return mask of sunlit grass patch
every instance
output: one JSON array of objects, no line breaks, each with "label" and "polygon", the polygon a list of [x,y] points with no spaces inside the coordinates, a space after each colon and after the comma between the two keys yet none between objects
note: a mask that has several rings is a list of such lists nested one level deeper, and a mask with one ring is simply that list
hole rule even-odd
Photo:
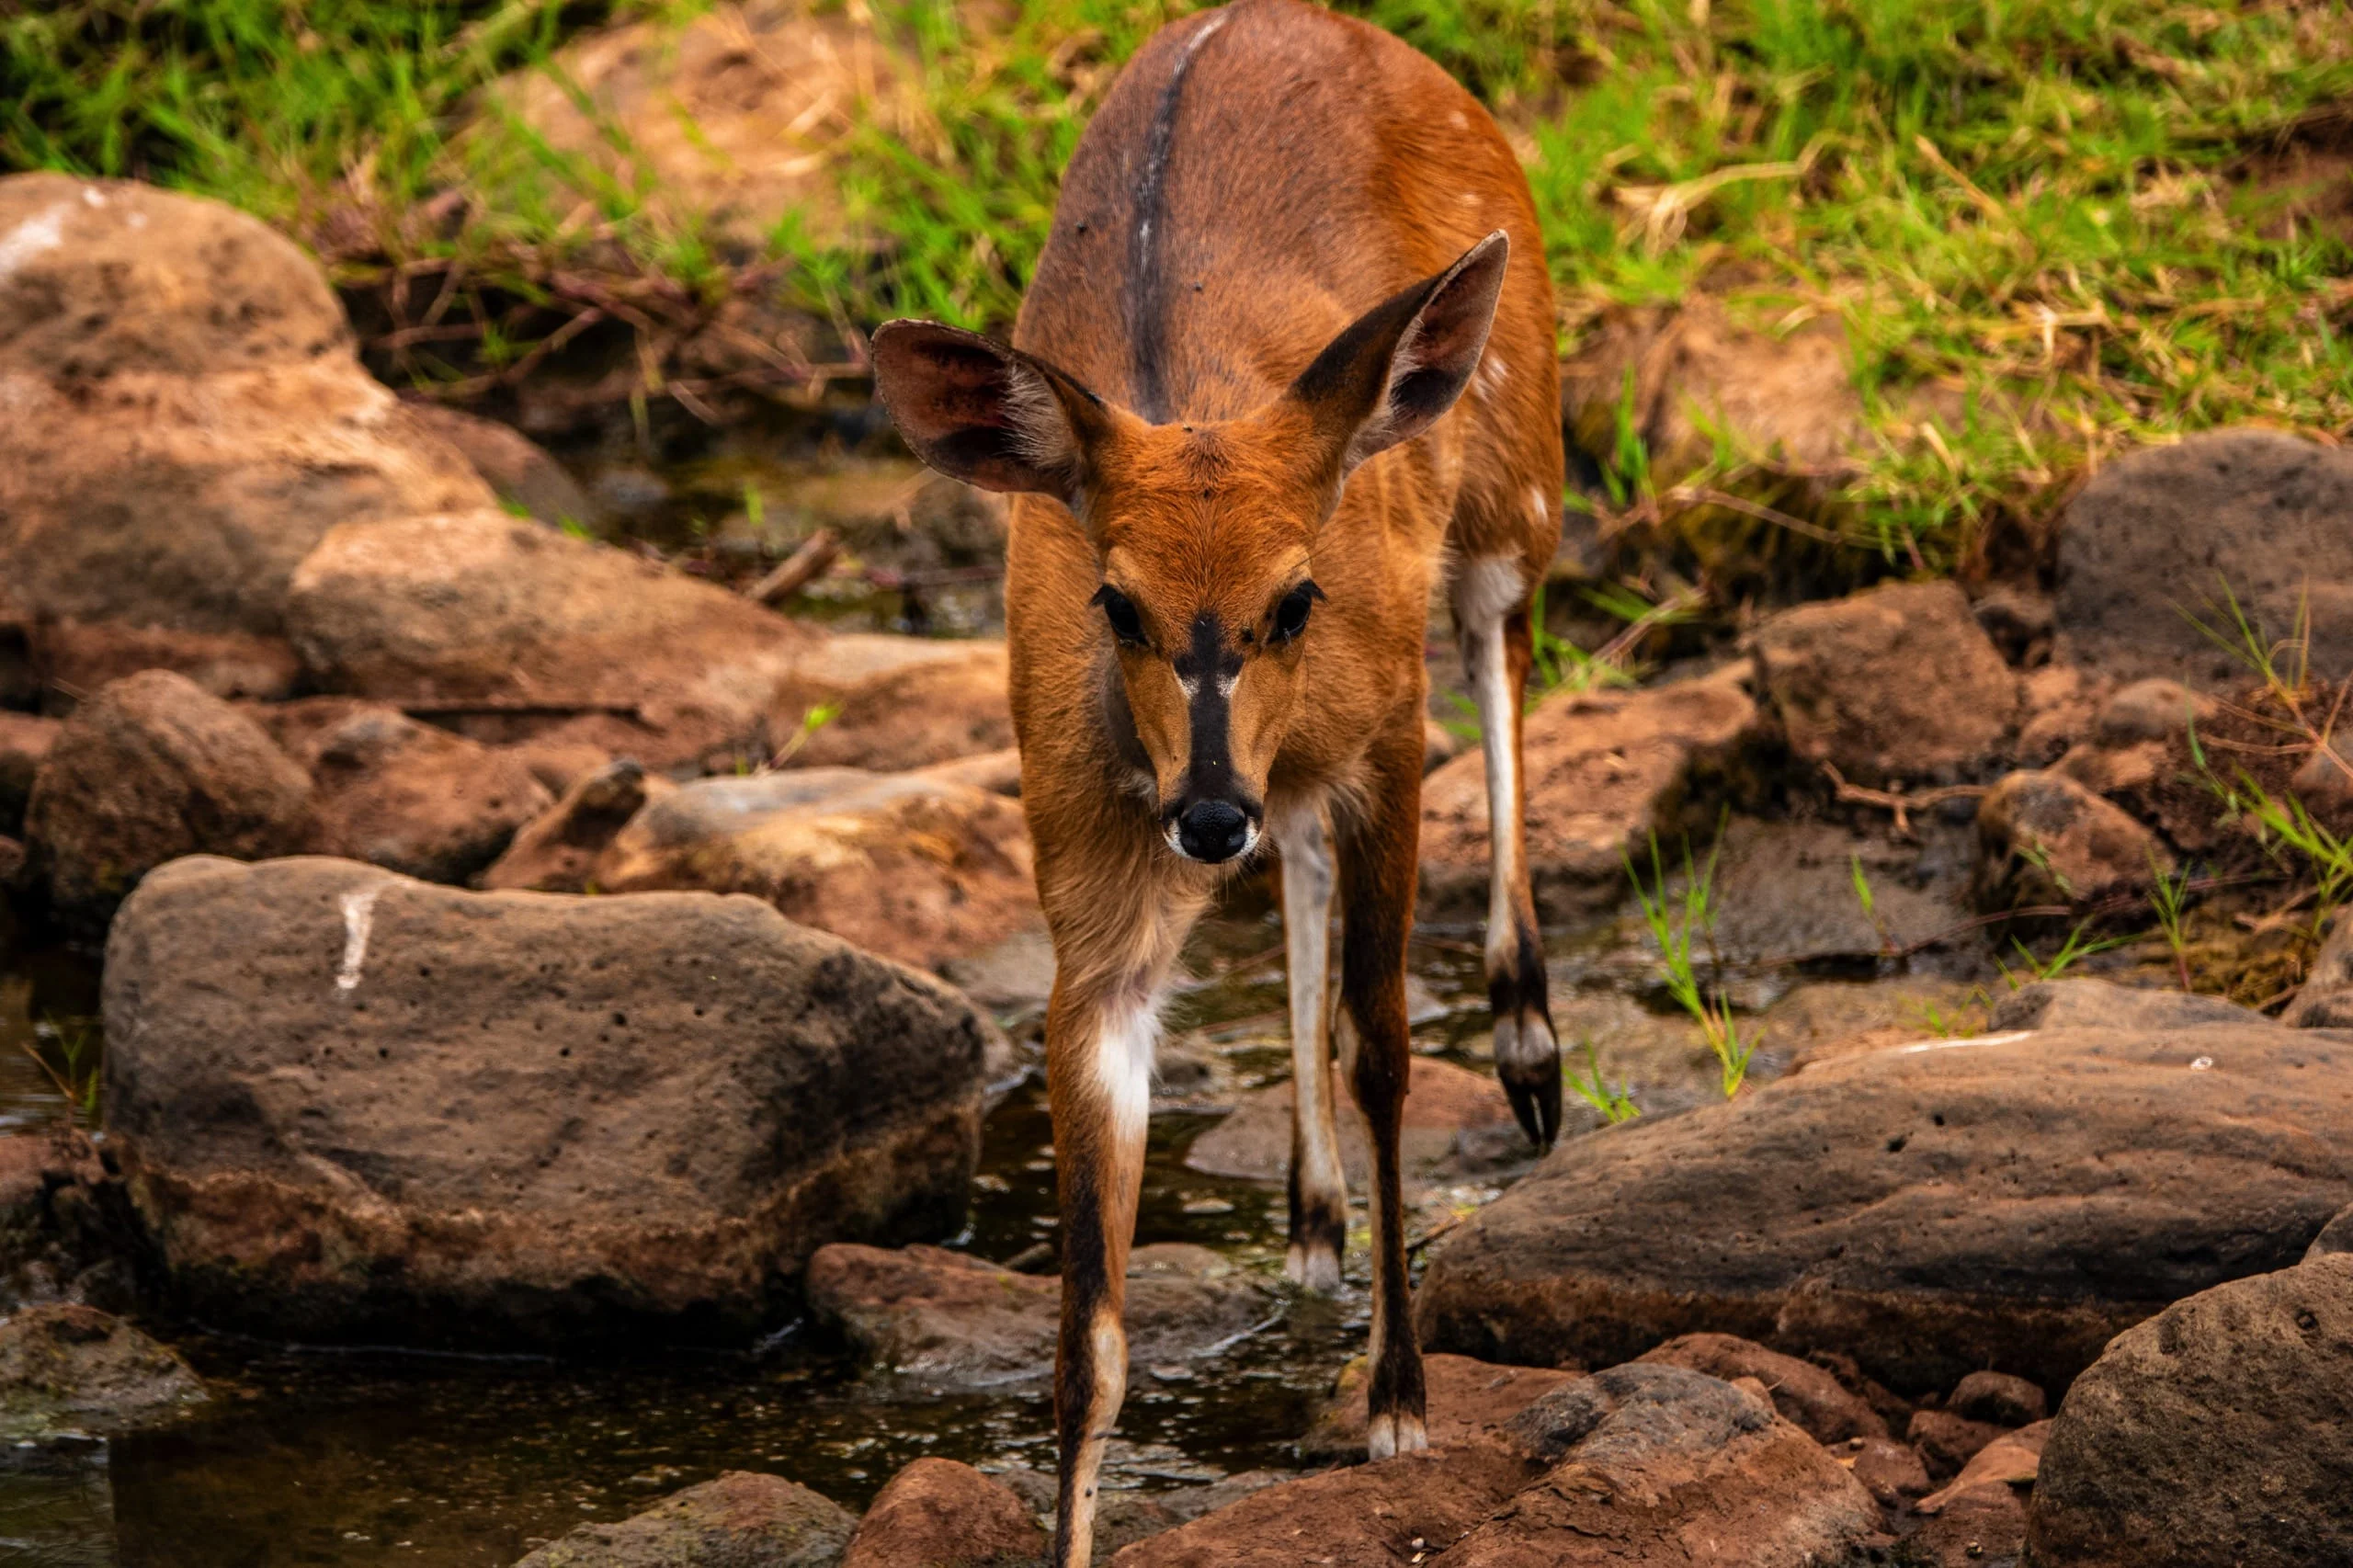
[{"label": "sunlit grass patch", "polygon": [[[1710,294],[1765,332],[1837,322],[1869,426],[1836,503],[1810,522],[1861,569],[1937,573],[2033,559],[2040,527],[2082,472],[2132,445],[2248,420],[2323,434],[2353,428],[2353,234],[2309,218],[2262,167],[2286,143],[2353,143],[2353,6],[2324,2],[2202,8],[2146,0],[1361,0],[1350,8],[1427,50],[1494,108],[1529,170],[1572,351],[1609,311]],[[533,363],[589,314],[667,349],[734,299],[805,311],[846,331],[902,312],[1003,329],[1045,240],[1061,170],[1120,63],[1185,6],[1049,0],[1010,8],[929,0],[846,0],[814,9],[866,28],[893,60],[891,87],[856,108],[825,155],[838,210],[822,231],[787,214],[743,257],[628,180],[486,108],[483,87],[513,71],[551,72],[565,40],[615,18],[686,28],[708,1],[327,0],[297,8],[267,0],[82,0],[0,19],[0,164],[136,176],[223,198],[306,237],[352,285],[401,290],[396,369],[467,394]],[[1716,517],[1768,458],[1733,446],[1698,477],[1647,490],[1639,450],[1607,451],[1605,508]],[[688,402],[654,354],[638,392]]]}]

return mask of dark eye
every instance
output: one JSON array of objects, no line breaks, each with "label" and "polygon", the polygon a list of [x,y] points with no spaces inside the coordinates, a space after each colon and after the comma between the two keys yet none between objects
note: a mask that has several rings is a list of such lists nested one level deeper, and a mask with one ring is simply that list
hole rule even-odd
[{"label": "dark eye", "polygon": [[1123,643],[1137,646],[1144,645],[1145,639],[1140,618],[1132,602],[1125,596],[1107,584],[1098,592],[1095,600],[1103,609],[1116,638]]},{"label": "dark eye", "polygon": [[1302,633],[1308,622],[1313,601],[1323,597],[1322,591],[1313,581],[1302,583],[1290,591],[1277,606],[1274,616],[1272,640],[1278,643],[1290,642]]}]

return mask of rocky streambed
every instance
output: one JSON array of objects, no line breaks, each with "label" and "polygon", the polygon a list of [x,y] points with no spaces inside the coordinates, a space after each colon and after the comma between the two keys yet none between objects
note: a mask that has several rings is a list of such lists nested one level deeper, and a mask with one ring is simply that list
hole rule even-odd
[{"label": "rocky streambed", "polygon": [[[403,402],[366,375],[316,267],[251,219],[136,185],[0,180],[0,1547],[39,1562],[1021,1563],[1038,1558],[1052,1486],[1045,1381],[1059,1282],[1037,1032],[1051,967],[1035,905],[994,600],[1000,518],[843,425],[779,468],[732,436],[673,469],[574,452],[568,469],[511,430]],[[2313,1563],[2353,1556],[2353,1346],[2343,1253],[2353,1244],[2353,928],[2334,908],[2353,883],[2353,772],[2336,726],[2353,663],[2353,471],[2339,448],[2246,429],[2128,455],[2084,487],[2043,562],[1982,581],[1887,581],[1655,631],[1641,681],[1563,680],[1527,715],[1529,846],[1573,1098],[1563,1145],[1533,1164],[1493,1077],[1479,961],[1485,794],[1434,638],[1404,1156],[1435,1451],[1361,1465],[1361,1269],[1336,1299],[1303,1298],[1279,1280],[1289,1074],[1279,936],[1264,879],[1244,880],[1192,943],[1162,1055],[1131,1301],[1134,1360],[1102,1542],[1126,1563],[1863,1562]],[[1586,518],[1555,567],[1563,597],[1607,552]]]}]

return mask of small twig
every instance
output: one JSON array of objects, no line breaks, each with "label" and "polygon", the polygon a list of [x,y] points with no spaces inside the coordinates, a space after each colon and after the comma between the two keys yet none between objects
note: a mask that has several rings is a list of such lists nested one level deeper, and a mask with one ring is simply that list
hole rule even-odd
[{"label": "small twig", "polygon": [[1836,801],[1877,806],[1893,812],[1895,831],[1907,837],[1912,836],[1907,815],[1911,810],[1929,807],[1949,800],[1984,798],[1991,787],[1982,785],[1957,785],[1936,788],[1915,795],[1904,795],[1848,783],[1835,765],[1825,761],[1820,765],[1833,783]]},{"label": "small twig", "polygon": [[1776,525],[1823,542],[1837,545],[1850,543],[1839,534],[1777,509],[1708,485],[1686,485],[1676,486],[1658,497],[1663,502],[1681,505],[1696,503],[1715,506]]},{"label": "small twig", "polygon": [[791,597],[830,567],[839,552],[841,540],[835,530],[828,527],[818,528],[781,562],[749,588],[747,597],[763,605],[775,606]]}]

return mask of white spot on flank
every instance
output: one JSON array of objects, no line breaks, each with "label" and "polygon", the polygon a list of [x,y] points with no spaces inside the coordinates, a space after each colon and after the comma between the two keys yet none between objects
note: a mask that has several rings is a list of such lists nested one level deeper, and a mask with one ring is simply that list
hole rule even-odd
[{"label": "white spot on flank", "polygon": [[360,983],[371,934],[374,907],[382,890],[381,885],[359,892],[346,894],[341,902],[346,935],[346,941],[342,962],[335,983],[338,989],[348,992],[356,989]]},{"label": "white spot on flank", "polygon": [[63,217],[68,210],[65,204],[60,203],[43,212],[27,220],[0,239],[0,280],[5,280],[33,257],[62,246]]},{"label": "white spot on flank", "polygon": [[107,199],[104,193],[94,186],[85,186],[82,192],[83,200],[91,208],[103,208],[107,203]]},{"label": "white spot on flank", "polygon": [[1449,113],[1449,122],[1453,129],[1460,130],[1466,130],[1470,124],[1465,114],[1459,109]]},{"label": "white spot on flank", "polygon": [[1545,487],[1541,483],[1531,484],[1530,500],[1532,513],[1540,523],[1550,521],[1552,515],[1552,505]]}]

